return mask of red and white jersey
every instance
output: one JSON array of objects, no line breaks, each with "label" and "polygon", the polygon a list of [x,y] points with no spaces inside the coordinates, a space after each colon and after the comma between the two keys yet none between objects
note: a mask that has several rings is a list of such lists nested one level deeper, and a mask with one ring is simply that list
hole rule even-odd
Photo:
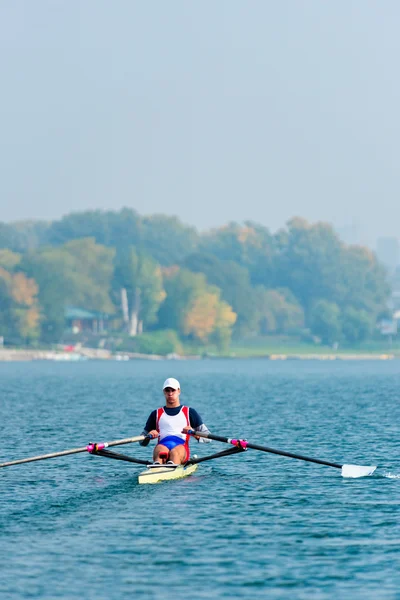
[{"label": "red and white jersey", "polygon": [[168,436],[172,436],[177,437],[187,442],[190,436],[182,432],[183,427],[190,426],[189,415],[189,407],[182,405],[178,414],[172,416],[165,413],[164,408],[157,409],[156,428],[159,432],[159,443]]}]

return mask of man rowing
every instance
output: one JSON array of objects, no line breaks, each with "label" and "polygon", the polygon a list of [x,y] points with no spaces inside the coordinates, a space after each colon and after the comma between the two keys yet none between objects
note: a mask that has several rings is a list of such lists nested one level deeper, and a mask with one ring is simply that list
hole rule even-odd
[{"label": "man rowing", "polygon": [[[193,430],[203,433],[208,433],[209,431],[198,412],[194,409],[180,404],[180,382],[174,378],[169,378],[164,381],[163,390],[165,398],[165,406],[152,411],[147,420],[143,434],[152,438],[159,438],[153,453],[154,464],[183,464],[190,458],[189,443],[190,436],[187,431]],[[206,438],[195,438],[201,442],[211,441]],[[140,445],[147,445],[150,441],[148,437]]]}]

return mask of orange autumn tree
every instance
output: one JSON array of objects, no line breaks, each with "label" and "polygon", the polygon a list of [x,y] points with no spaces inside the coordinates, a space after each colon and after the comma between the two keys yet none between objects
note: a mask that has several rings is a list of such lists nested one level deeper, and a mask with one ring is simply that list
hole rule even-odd
[{"label": "orange autumn tree", "polygon": [[14,310],[18,332],[22,339],[30,340],[38,337],[39,331],[39,312],[37,299],[38,287],[34,279],[28,278],[22,273],[17,273],[13,275],[11,285],[11,296],[16,304]]},{"label": "orange autumn tree", "polygon": [[1,302],[2,306],[5,310],[1,325],[6,337],[27,341],[31,341],[39,336],[39,322],[40,318],[37,299],[38,287],[34,279],[27,278],[22,272],[12,273],[0,266],[1,296]]},{"label": "orange autumn tree", "polygon": [[185,335],[190,335],[202,342],[206,342],[216,325],[218,297],[216,293],[204,292],[203,294],[195,298],[185,317],[184,324],[184,331]]},{"label": "orange autumn tree", "polygon": [[213,342],[220,347],[228,345],[232,332],[232,327],[238,317],[229,304],[221,299],[221,291],[219,287],[209,285],[203,273],[194,273],[187,269],[176,266],[163,270],[164,285],[166,293],[166,298],[160,308],[158,316],[161,328],[171,328],[177,330],[181,336],[190,337],[202,343]]},{"label": "orange autumn tree", "polygon": [[211,292],[212,288],[195,298],[185,317],[184,326],[184,334],[191,335],[196,339],[204,343],[210,340],[216,342],[219,347],[226,347],[229,343],[231,336],[231,331],[232,327],[236,321],[237,316],[229,305],[220,299],[220,291],[216,288]]},{"label": "orange autumn tree", "polygon": [[231,341],[232,329],[237,319],[237,315],[226,301],[219,301],[217,305],[217,316],[214,331],[212,335],[212,339],[220,350],[227,350]]}]

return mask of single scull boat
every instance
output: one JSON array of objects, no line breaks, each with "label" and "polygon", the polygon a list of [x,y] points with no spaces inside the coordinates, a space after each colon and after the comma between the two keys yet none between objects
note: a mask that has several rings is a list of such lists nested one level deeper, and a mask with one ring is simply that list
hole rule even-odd
[{"label": "single scull boat", "polygon": [[171,480],[181,479],[193,474],[197,469],[198,465],[189,463],[185,465],[161,465],[156,467],[153,465],[148,465],[148,468],[144,471],[140,472],[138,476],[138,484],[153,484]]}]

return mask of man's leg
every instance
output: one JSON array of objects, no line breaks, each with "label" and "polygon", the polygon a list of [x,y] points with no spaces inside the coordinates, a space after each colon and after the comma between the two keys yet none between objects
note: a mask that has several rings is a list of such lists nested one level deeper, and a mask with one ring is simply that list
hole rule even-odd
[{"label": "man's leg", "polygon": [[154,448],[153,455],[153,462],[157,461],[163,464],[169,459],[170,452],[168,448],[162,444],[156,444],[158,445]]},{"label": "man's leg", "polygon": [[186,452],[186,448],[184,444],[179,444],[169,451],[169,460],[170,460],[176,464],[182,464],[187,461]]}]

